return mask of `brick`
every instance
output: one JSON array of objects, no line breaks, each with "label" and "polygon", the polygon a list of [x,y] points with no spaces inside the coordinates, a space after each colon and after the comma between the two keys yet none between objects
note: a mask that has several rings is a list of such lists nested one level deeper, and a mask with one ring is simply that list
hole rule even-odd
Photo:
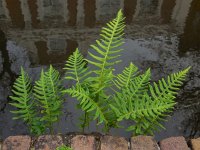
[{"label": "brick", "polygon": [[161,150],[189,150],[188,146],[184,137],[180,136],[178,137],[172,137],[165,139],[161,141],[160,142],[160,146]]},{"label": "brick", "polygon": [[198,139],[192,139],[191,141],[191,145],[193,150],[200,150],[200,138],[196,138]]},{"label": "brick", "polygon": [[29,136],[9,136],[9,137],[5,139],[3,143],[2,150],[29,150],[29,149],[31,145],[31,137]]},{"label": "brick", "polygon": [[35,150],[55,150],[55,149],[63,144],[63,141],[61,136],[53,135],[41,135],[43,136],[39,136],[36,142],[34,148],[35,146]]},{"label": "brick", "polygon": [[122,137],[105,136],[104,136],[101,138],[101,150],[128,150],[128,143],[126,139]]},{"label": "brick", "polygon": [[74,137],[71,139],[71,146],[73,150],[96,150],[95,142],[95,138],[96,137],[92,136],[78,135]]},{"label": "brick", "polygon": [[158,144],[156,142],[153,138],[152,136],[134,136],[136,137],[132,137],[131,140],[131,150],[159,150]]}]

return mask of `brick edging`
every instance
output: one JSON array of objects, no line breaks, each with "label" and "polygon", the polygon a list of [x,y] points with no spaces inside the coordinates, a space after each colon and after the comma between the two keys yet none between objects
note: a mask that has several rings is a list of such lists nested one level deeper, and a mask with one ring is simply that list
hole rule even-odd
[{"label": "brick edging", "polygon": [[[188,150],[190,149],[184,137],[180,136],[176,137],[172,137],[164,139],[159,142],[156,142],[152,136],[138,136],[127,139],[123,137],[112,136],[108,135],[94,134],[87,135],[77,134],[69,134],[65,135],[44,135],[37,137],[38,138],[27,136],[29,135],[10,136],[4,140],[2,146],[0,141],[0,150],[30,150],[28,149],[35,150],[54,150],[59,146],[63,144],[70,146],[75,150],[141,150]],[[200,148],[200,138],[196,138],[198,139],[192,139],[190,143],[191,143],[192,150],[199,150]]]}]

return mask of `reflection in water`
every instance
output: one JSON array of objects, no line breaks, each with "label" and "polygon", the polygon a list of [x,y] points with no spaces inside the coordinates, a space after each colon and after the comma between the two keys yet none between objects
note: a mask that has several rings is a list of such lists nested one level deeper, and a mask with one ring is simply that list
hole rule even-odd
[{"label": "reflection in water", "polygon": [[24,16],[22,13],[21,4],[20,0],[6,0],[7,7],[9,11],[9,12],[13,25],[19,28],[23,28],[25,27]]},{"label": "reflection in water", "polygon": [[145,16],[149,16],[151,14],[152,15],[156,15],[158,13],[159,1],[160,0],[141,0],[141,5],[140,3],[141,6],[139,15]]},{"label": "reflection in water", "polygon": [[171,19],[171,14],[172,16],[173,9],[176,3],[176,0],[163,0],[163,2],[161,8],[161,14],[162,22],[165,23],[170,23]]},{"label": "reflection in water", "polygon": [[200,1],[198,0],[193,0],[191,4],[190,10],[188,16],[186,20],[186,24],[184,30],[184,32],[180,37],[179,49],[182,53],[193,50],[197,50],[200,51],[200,18]]},{"label": "reflection in water", "polygon": [[7,46],[6,47],[7,40],[3,31],[0,30],[0,50],[3,60],[2,68],[2,72],[0,72],[0,80],[4,77],[2,76],[6,74],[4,73],[8,73],[9,76],[12,83],[15,79],[15,75],[16,76],[11,70],[11,65],[9,57],[9,54],[6,48]]},{"label": "reflection in water", "polygon": [[48,43],[45,41],[39,41],[35,42],[36,47],[37,47],[39,59],[39,63],[42,65],[47,65],[51,63],[51,64],[58,63],[63,63],[67,60],[68,56],[72,54],[72,53],[78,46],[77,42],[75,41],[62,39],[49,39]]},{"label": "reflection in water", "polygon": [[38,28],[39,26],[40,20],[38,18],[38,10],[37,1],[35,0],[28,0],[28,5],[30,10],[31,18],[32,27],[34,28]]},{"label": "reflection in water", "polygon": [[77,11],[78,0],[68,0],[68,6],[67,4],[68,8],[69,14],[68,24],[71,26],[75,26],[76,24],[77,17],[77,13],[78,9]]},{"label": "reflection in water", "polygon": [[124,0],[124,14],[126,18],[126,22],[129,23],[131,23],[136,10],[137,0]]},{"label": "reflection in water", "polygon": [[[155,75],[152,77],[157,78],[163,76],[170,72],[182,69],[189,65],[193,66],[193,73],[196,77],[192,83],[191,78],[184,87],[188,85],[188,89],[190,92],[193,86],[200,86],[199,79],[200,78],[198,64],[200,63],[198,57],[200,51],[194,51],[185,57],[180,58],[177,52],[183,53],[192,49],[200,50],[200,37],[198,33],[200,32],[200,4],[199,0],[126,0],[119,1],[109,0],[0,0],[0,26],[5,33],[0,33],[0,46],[2,59],[0,61],[3,65],[3,71],[0,75],[0,92],[4,89],[10,88],[8,83],[6,88],[3,86],[3,82],[10,83],[10,78],[15,77],[12,73],[12,68],[19,68],[20,65],[25,65],[30,74],[34,76],[40,72],[42,65],[56,64],[61,67],[71,53],[78,47],[84,55],[91,43],[98,38],[99,27],[107,21],[114,17],[117,11],[122,8],[126,17],[127,26],[126,31],[126,38],[125,51],[122,58],[123,62],[120,66],[118,65],[116,70],[124,68],[130,60],[136,63],[140,68],[145,69],[151,65],[152,71]],[[185,133],[176,130],[181,123],[177,120],[181,115],[175,111],[174,116],[174,120],[165,124],[168,129],[174,128],[161,136],[162,139],[168,135],[181,135]],[[191,118],[191,124],[182,116],[183,121],[185,119],[186,128],[189,126],[196,126],[190,130],[192,135],[199,131],[199,123]],[[4,123],[0,127],[7,126],[6,121],[11,121],[11,116],[8,117],[0,111],[0,115],[6,118]],[[62,128],[63,132],[77,128],[70,123],[69,126]],[[10,129],[6,129],[0,136],[4,137],[13,133]],[[13,43],[8,51],[6,49],[6,38]],[[4,95],[0,95],[0,101],[7,101],[8,92]],[[190,102],[194,103],[195,99],[200,96],[198,92],[193,99],[190,95]],[[184,106],[189,104],[188,98],[184,98]],[[23,57],[18,56],[26,52],[29,53]],[[8,123],[11,128],[16,127],[12,123]],[[16,63],[16,61],[22,59],[22,63]],[[129,134],[123,132],[122,135],[129,136]],[[11,109],[7,106],[5,106],[8,112]],[[74,108],[71,102],[69,107]],[[73,109],[72,114],[77,114]],[[6,78],[6,72],[10,75]],[[12,48],[15,52],[13,55]],[[64,119],[62,123],[67,121]],[[19,133],[23,132],[20,129]],[[180,41],[178,38],[180,35]],[[173,127],[170,125],[173,123]]]},{"label": "reflection in water", "polygon": [[187,118],[187,119],[182,122],[184,126],[184,133],[188,135],[189,138],[195,138],[200,136],[200,114],[199,103],[198,105],[191,108],[187,111],[190,111],[189,115],[190,114]]},{"label": "reflection in water", "polygon": [[84,2],[84,6],[85,14],[84,12],[85,16],[85,26],[92,27],[94,26],[96,21],[95,16],[95,12],[96,8],[95,7],[96,5],[95,0],[85,0]]}]

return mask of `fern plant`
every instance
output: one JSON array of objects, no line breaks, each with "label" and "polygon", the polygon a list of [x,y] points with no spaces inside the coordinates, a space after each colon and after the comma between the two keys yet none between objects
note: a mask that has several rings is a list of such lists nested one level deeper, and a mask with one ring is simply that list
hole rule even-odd
[{"label": "fern plant", "polygon": [[144,134],[153,134],[153,131],[163,127],[160,121],[163,121],[168,114],[172,111],[175,104],[175,97],[187,74],[190,68],[189,67],[182,71],[169,75],[166,80],[163,78],[157,82],[151,83],[151,70],[149,69],[142,74],[139,72],[137,67],[132,63],[123,70],[121,74],[114,75],[114,65],[120,62],[119,56],[122,49],[120,48],[124,42],[123,37],[125,25],[122,11],[120,10],[117,15],[117,17],[108,23],[106,27],[103,27],[100,34],[101,38],[97,40],[95,44],[91,45],[92,50],[88,52],[89,58],[85,59],[78,49],[70,56],[65,65],[66,74],[64,79],[74,81],[75,85],[67,89],[63,89],[61,85],[59,72],[51,66],[47,72],[41,71],[40,79],[36,81],[34,86],[32,87],[30,79],[23,69],[21,69],[21,74],[14,84],[12,92],[13,91],[14,96],[9,96],[13,100],[10,105],[17,107],[17,111],[11,111],[16,114],[15,120],[21,118],[26,122],[33,133],[39,134],[44,133],[46,128],[49,128],[52,133],[52,125],[58,120],[61,113],[62,101],[63,103],[62,93],[66,93],[76,98],[79,102],[79,107],[85,112],[84,117],[81,125],[83,129],[88,126],[91,120],[96,120],[97,125],[104,123],[104,131],[108,132],[112,127],[119,127],[119,122],[123,120],[131,120],[135,122],[126,129],[135,135]]},{"label": "fern plant", "polygon": [[48,71],[47,72],[41,71],[41,75],[39,80],[35,82],[34,90],[34,94],[35,98],[37,98],[39,105],[41,109],[41,113],[42,115],[40,121],[42,121],[44,122],[46,127],[49,127],[51,132],[52,132],[52,124],[57,121],[61,113],[61,106],[63,101],[61,100],[62,98],[61,92],[62,88],[60,81],[60,76],[58,71],[56,70],[50,65],[50,67]]},{"label": "fern plant", "polygon": [[62,101],[62,96],[61,92],[62,88],[60,81],[60,76],[58,71],[56,70],[51,66],[50,66],[49,70],[45,72],[43,70],[41,71],[40,80],[36,81],[34,86],[32,88],[31,81],[31,80],[26,72],[21,67],[21,74],[16,80],[13,86],[13,90],[12,91],[14,95],[9,97],[12,99],[11,105],[15,106],[18,109],[14,111],[10,111],[15,114],[16,114],[16,118],[15,116],[14,119],[22,119],[27,123],[29,127],[31,132],[38,135],[42,134],[45,132],[46,128],[49,128],[52,133],[52,126],[54,122],[58,121],[58,119],[61,113],[61,108],[63,100]]},{"label": "fern plant", "polygon": [[[119,60],[115,60],[120,56],[119,53],[122,50],[119,48],[123,43],[123,39],[122,37],[124,33],[123,32],[125,26],[124,23],[124,18],[121,11],[119,11],[117,17],[107,24],[107,28],[102,28],[101,35],[100,33],[101,38],[100,40],[96,40],[96,44],[90,46],[95,50],[93,52],[89,52],[89,54],[92,59],[90,61],[89,59],[85,60],[81,54],[77,49],[69,58],[64,69],[69,70],[66,75],[66,79],[70,79],[75,80],[77,84],[71,88],[64,91],[76,98],[80,101],[80,106],[85,112],[85,116],[85,120],[89,120],[88,115],[92,116],[97,122],[99,124],[104,122],[105,126],[109,126],[114,123],[112,123],[114,117],[112,112],[110,110],[108,101],[108,97],[105,92],[105,89],[111,86],[113,75],[113,70],[112,66],[120,62]],[[90,64],[95,66],[96,68],[95,70],[89,71],[85,66],[86,62]],[[91,77],[87,76],[91,73]],[[96,113],[89,113],[93,111]],[[94,54],[98,52],[98,55]]]},{"label": "fern plant", "polygon": [[[132,131],[134,135],[143,134],[153,134],[153,131],[159,128],[159,127],[164,128],[160,122],[158,121],[162,121],[166,115],[166,113],[171,111],[175,104],[176,104],[174,100],[178,90],[185,78],[189,68],[184,70],[177,73],[174,73],[168,76],[166,80],[163,78],[156,83],[154,81],[153,85],[149,85],[150,75],[150,69],[142,75],[134,77],[128,85],[129,86],[122,86],[118,92],[114,96],[114,101],[110,105],[112,109],[115,113],[117,115],[118,121],[126,120],[127,119],[135,121],[135,124],[128,127],[127,131]],[[120,82],[121,78],[117,78],[118,82]]]},{"label": "fern plant", "polygon": [[107,133],[111,127],[119,127],[118,123],[123,120],[133,120],[134,124],[130,126],[127,130],[132,131],[134,135],[143,134],[153,134],[153,131],[159,127],[163,127],[159,122],[163,120],[166,115],[171,111],[176,103],[174,100],[178,90],[185,78],[189,68],[186,69],[177,73],[172,74],[168,76],[167,80],[162,79],[152,85],[150,84],[151,76],[151,72],[149,68],[145,73],[141,74],[136,66],[132,63],[123,70],[121,74],[115,75],[113,66],[121,61],[119,58],[121,50],[121,46],[124,42],[123,37],[125,25],[122,11],[120,10],[117,15],[117,17],[108,23],[106,27],[103,27],[100,34],[101,38],[97,40],[95,45],[91,45],[92,50],[88,52],[89,56],[88,59],[84,59],[78,49],[70,56],[65,65],[66,75],[66,80],[72,80],[77,83],[70,88],[69,88],[62,91],[78,99],[80,108],[85,112],[83,126],[83,129],[91,119],[96,120],[98,125],[102,123],[104,124],[104,129]]},{"label": "fern plant", "polygon": [[36,102],[32,100],[32,89],[31,80],[28,75],[21,66],[21,74],[16,80],[13,86],[12,93],[13,91],[14,95],[9,97],[13,100],[12,101],[10,104],[18,109],[19,110],[11,111],[11,112],[16,115],[13,119],[23,119],[23,121],[27,123],[29,128],[32,133],[36,134],[40,134],[44,132],[44,127],[40,120],[37,116],[37,111],[35,108],[35,104]]}]

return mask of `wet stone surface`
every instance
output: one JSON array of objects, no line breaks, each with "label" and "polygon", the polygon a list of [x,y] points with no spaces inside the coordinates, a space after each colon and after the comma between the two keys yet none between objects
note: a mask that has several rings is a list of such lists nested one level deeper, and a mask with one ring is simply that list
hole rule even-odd
[{"label": "wet stone surface", "polygon": [[171,137],[166,139],[165,139],[161,141],[160,140],[159,146],[160,144],[160,149],[163,150],[189,150],[189,148],[184,137]]},{"label": "wet stone surface", "polygon": [[71,146],[73,150],[97,150],[97,146],[96,144],[95,137],[93,136],[79,135],[77,135],[71,139]]},{"label": "wet stone surface", "polygon": [[135,136],[137,137],[132,137],[130,141],[131,150],[159,150],[159,148],[156,141],[155,141],[153,137],[149,136]]},{"label": "wet stone surface", "polygon": [[37,140],[38,141],[36,141],[34,146],[35,150],[54,150],[58,147],[62,145],[63,145],[63,141],[61,136],[53,135],[42,135],[44,136],[39,136]]},{"label": "wet stone surface", "polygon": [[193,150],[199,150],[200,148],[200,138],[195,138],[197,139],[193,139],[189,142],[191,142],[191,146]]},{"label": "wet stone surface", "polygon": [[128,150],[128,143],[126,139],[122,137],[105,136],[104,136],[100,139],[101,141],[101,150]]},{"label": "wet stone surface", "polygon": [[7,138],[3,143],[3,145],[2,150],[29,150],[31,143],[31,137],[29,136],[11,136]]}]

